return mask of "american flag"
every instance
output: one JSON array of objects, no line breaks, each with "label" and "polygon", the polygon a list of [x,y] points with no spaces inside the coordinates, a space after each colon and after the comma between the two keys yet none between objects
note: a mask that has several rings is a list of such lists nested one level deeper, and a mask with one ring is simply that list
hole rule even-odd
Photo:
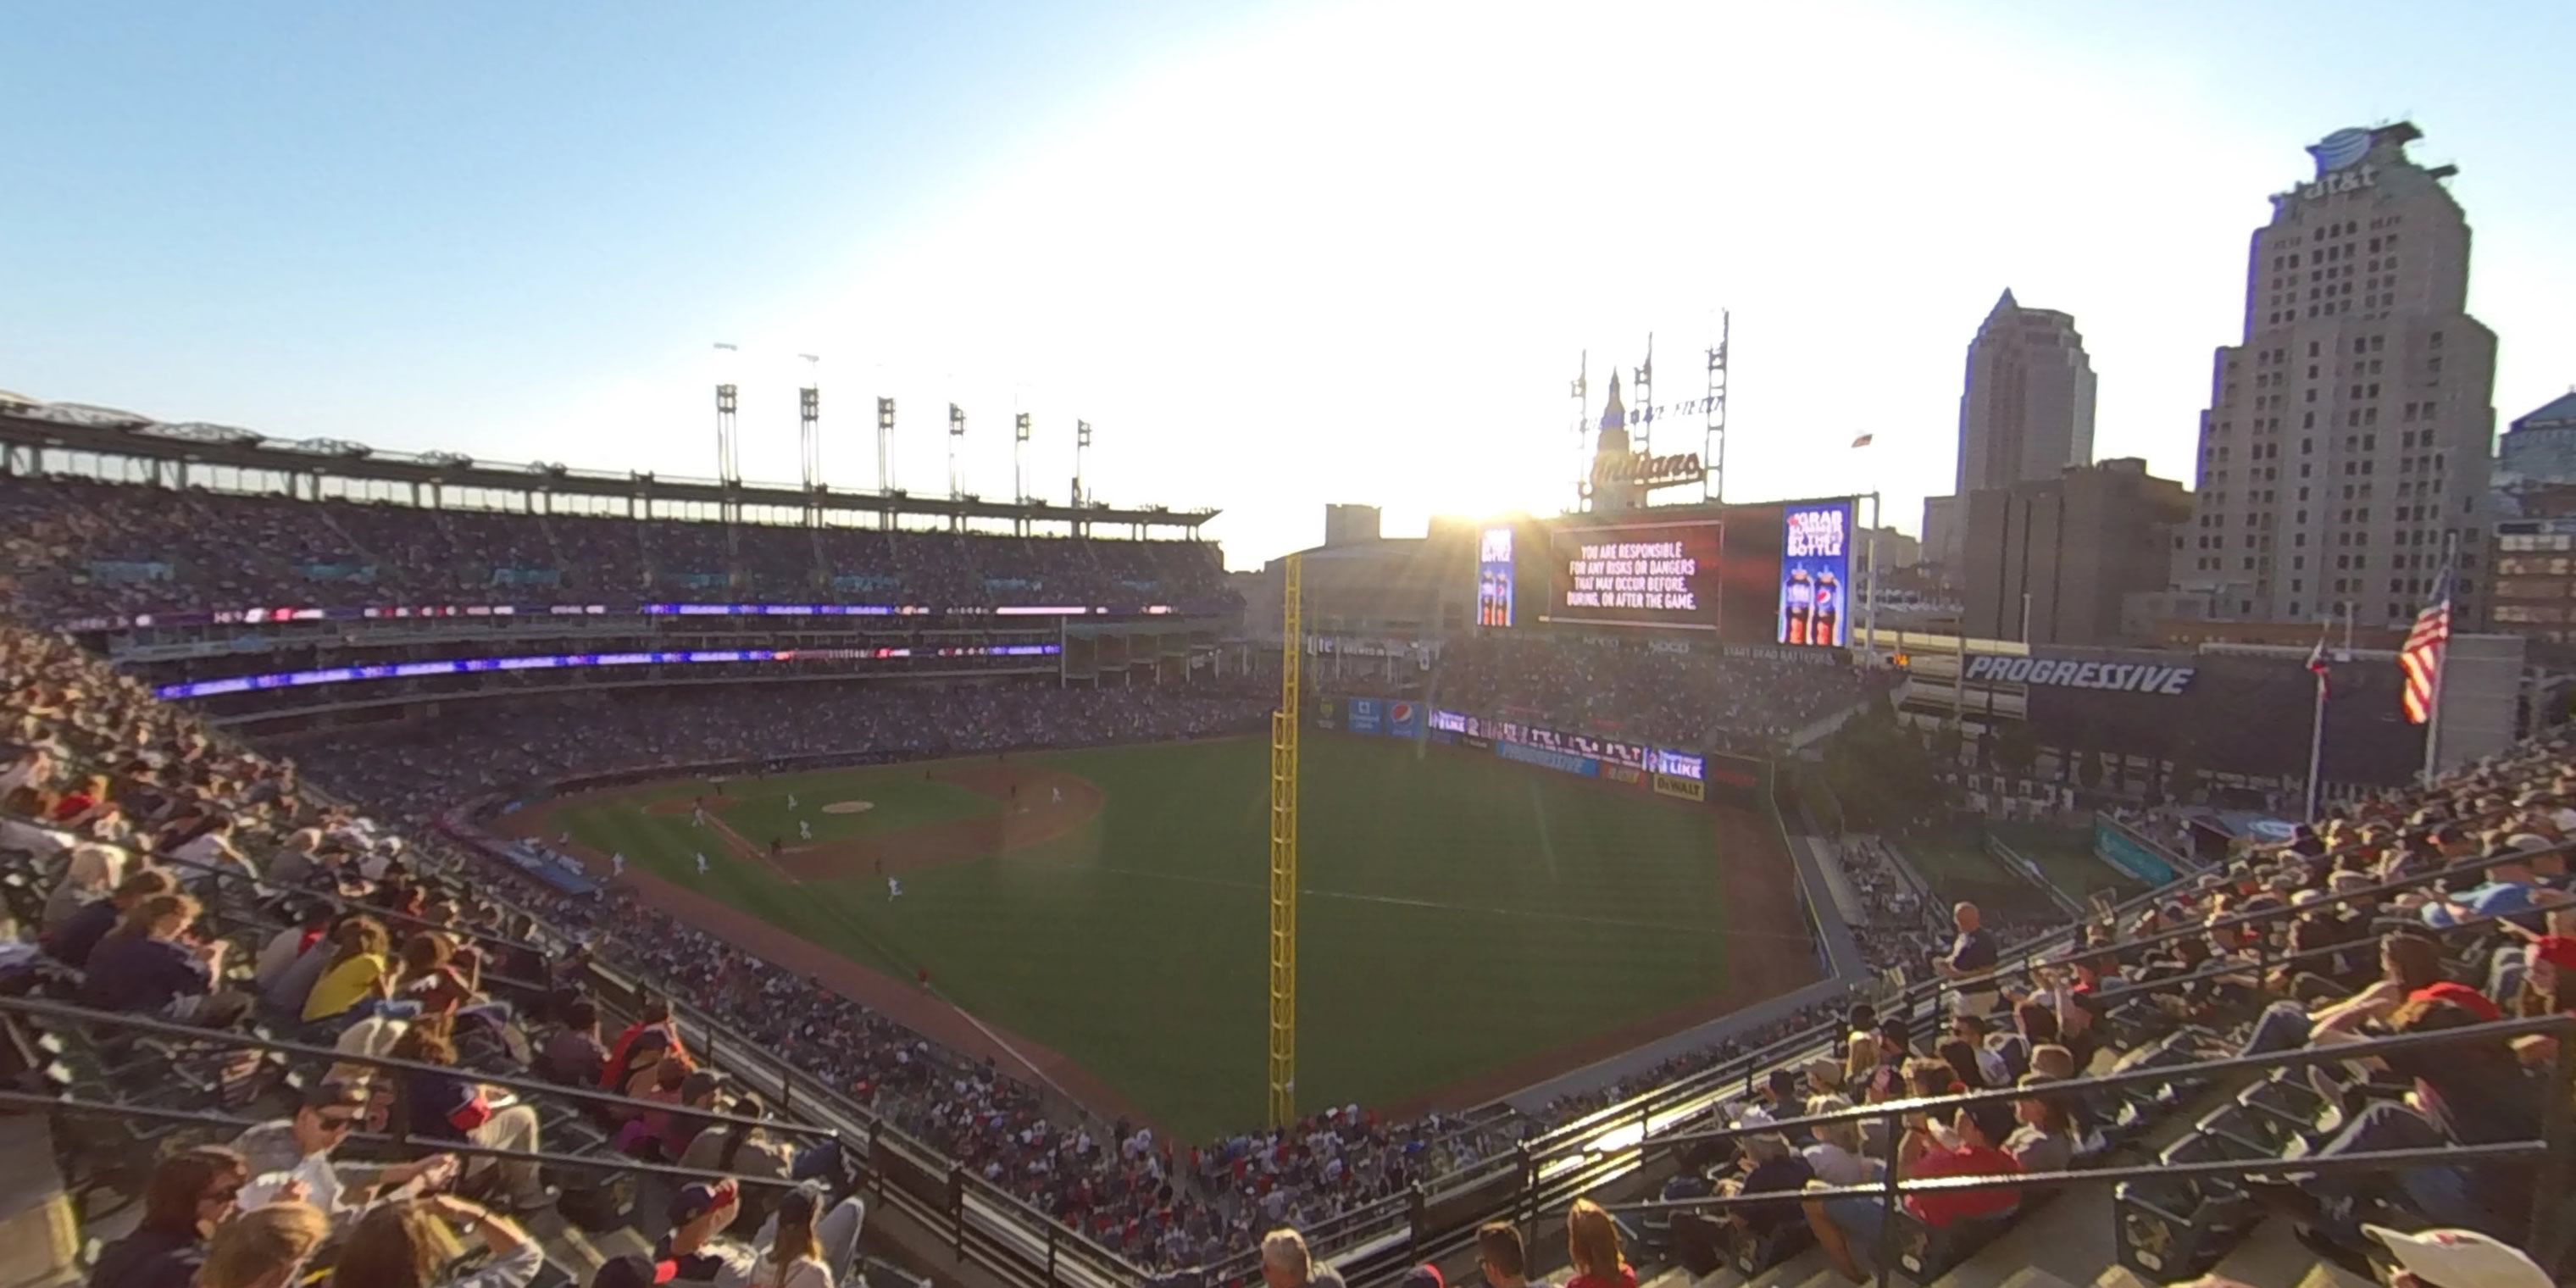
[{"label": "american flag", "polygon": [[2438,579],[2433,600],[2419,613],[2398,658],[2405,679],[2401,703],[2408,722],[2423,725],[2431,720],[2451,626],[2452,575],[2447,565]]}]

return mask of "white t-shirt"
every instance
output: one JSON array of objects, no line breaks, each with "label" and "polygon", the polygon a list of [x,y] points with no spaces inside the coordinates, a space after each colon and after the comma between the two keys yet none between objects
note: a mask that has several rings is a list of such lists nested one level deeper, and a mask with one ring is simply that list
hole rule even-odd
[{"label": "white t-shirt", "polygon": [[1805,1147],[1800,1151],[1817,1178],[1833,1185],[1854,1185],[1870,1180],[1872,1173],[1869,1162],[1834,1144],[1819,1142]]},{"label": "white t-shirt", "polygon": [[790,1263],[783,1276],[764,1254],[751,1280],[751,1288],[834,1288],[834,1278],[830,1269],[818,1260],[808,1257]]}]

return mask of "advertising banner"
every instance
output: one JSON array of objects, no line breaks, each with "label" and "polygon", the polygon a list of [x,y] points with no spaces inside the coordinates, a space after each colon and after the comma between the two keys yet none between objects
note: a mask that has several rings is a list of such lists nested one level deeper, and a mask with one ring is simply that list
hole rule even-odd
[{"label": "advertising banner", "polygon": [[1848,501],[1794,504],[1783,507],[1779,595],[1775,643],[1839,648],[1847,643],[1848,616],[1845,597],[1850,581],[1849,541],[1852,507]]},{"label": "advertising banner", "polygon": [[1382,703],[1378,698],[1355,697],[1347,700],[1347,727],[1350,732],[1365,734],[1376,734],[1381,731]]},{"label": "advertising banner", "polygon": [[1331,730],[1340,728],[1341,700],[1334,698],[1322,698],[1317,701],[1316,723],[1320,729]]},{"label": "advertising banner", "polygon": [[1405,700],[1392,700],[1387,703],[1385,731],[1389,736],[1406,739],[1418,738],[1422,732],[1422,720],[1424,709],[1419,703]]},{"label": "advertising banner", "polygon": [[1600,767],[1598,760],[1520,744],[1502,743],[1496,745],[1497,754],[1505,759],[1536,765],[1566,773],[1589,777],[1597,777]]},{"label": "advertising banner", "polygon": [[1601,770],[1601,777],[1609,781],[1632,785],[1642,784],[1644,777],[1643,771],[1622,765],[1604,764]]},{"label": "advertising banner", "polygon": [[1659,772],[1653,775],[1652,789],[1659,794],[1695,801],[1704,801],[1706,797],[1706,785],[1703,781]]},{"label": "advertising banner", "polygon": [[2094,834],[2095,853],[2107,863],[2152,886],[2161,887],[2174,881],[2178,875],[2170,864],[2152,850],[2134,839],[2108,820],[2097,818]]},{"label": "advertising banner", "polygon": [[1477,625],[1491,627],[1509,627],[1513,625],[1514,570],[1512,529],[1506,526],[1485,529],[1481,534],[1478,572]]}]

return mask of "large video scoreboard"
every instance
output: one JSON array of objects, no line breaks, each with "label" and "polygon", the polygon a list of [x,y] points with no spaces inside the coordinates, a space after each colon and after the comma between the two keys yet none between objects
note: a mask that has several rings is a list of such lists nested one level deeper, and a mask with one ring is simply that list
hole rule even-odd
[{"label": "large video scoreboard", "polygon": [[1617,515],[1570,515],[1551,521],[1485,530],[1478,568],[1479,624],[1489,626],[1542,623],[1697,633],[1732,642],[1842,647],[1849,643],[1855,505],[1848,497],[1785,503],[1636,511]]}]

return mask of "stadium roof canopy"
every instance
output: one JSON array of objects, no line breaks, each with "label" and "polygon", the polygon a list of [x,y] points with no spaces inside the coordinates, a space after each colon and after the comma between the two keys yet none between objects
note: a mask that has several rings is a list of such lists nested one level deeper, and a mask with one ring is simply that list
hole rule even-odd
[{"label": "stadium roof canopy", "polygon": [[432,487],[798,508],[948,519],[1183,528],[1194,532],[1219,512],[1215,508],[1117,507],[1098,502],[1081,505],[987,500],[973,494],[951,497],[747,482],[571,468],[559,463],[484,462],[453,452],[412,453],[379,449],[338,439],[274,440],[253,430],[201,422],[163,422],[119,409],[0,396],[0,443],[13,448],[102,455],[137,460]]}]

